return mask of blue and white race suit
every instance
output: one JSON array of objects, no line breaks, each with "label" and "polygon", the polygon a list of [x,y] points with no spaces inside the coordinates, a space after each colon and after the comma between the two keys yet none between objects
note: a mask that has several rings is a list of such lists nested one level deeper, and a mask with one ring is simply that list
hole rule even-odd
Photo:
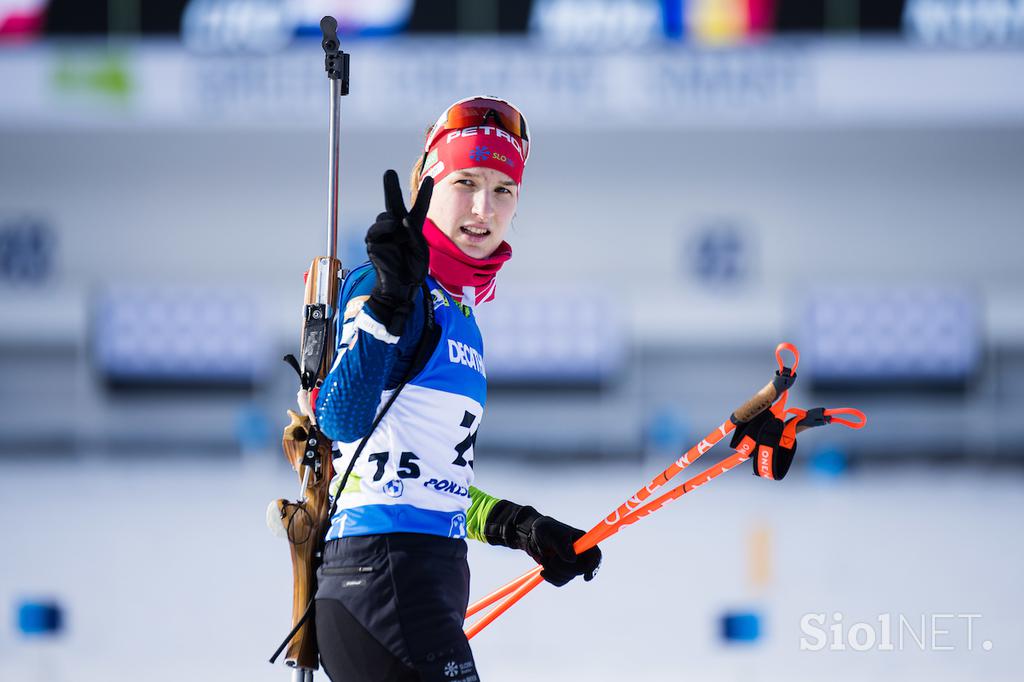
[{"label": "blue and white race suit", "polygon": [[372,265],[366,263],[348,274],[339,297],[337,358],[322,387],[316,405],[317,420],[324,433],[335,442],[336,456],[332,493],[339,499],[326,539],[401,532],[419,533],[454,538],[481,537],[479,518],[466,521],[472,498],[483,501],[472,510],[483,519],[495,500],[473,488],[474,446],[486,399],[486,379],[482,338],[472,309],[457,302],[434,278],[427,278],[438,336],[437,342],[421,370],[405,386],[367,442],[343,491],[337,491],[341,476],[376,415],[409,370],[424,327],[425,312],[420,291],[401,337],[391,336],[365,303],[377,279]]}]

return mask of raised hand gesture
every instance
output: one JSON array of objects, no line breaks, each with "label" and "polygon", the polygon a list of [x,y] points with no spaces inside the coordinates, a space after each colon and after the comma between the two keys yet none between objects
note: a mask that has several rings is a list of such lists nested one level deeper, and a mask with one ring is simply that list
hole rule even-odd
[{"label": "raised hand gesture", "polygon": [[433,189],[433,178],[424,178],[411,211],[406,209],[398,176],[394,170],[388,170],[383,178],[386,211],[377,216],[376,222],[369,228],[365,240],[368,256],[376,270],[377,280],[369,301],[371,309],[392,336],[401,336],[416,293],[426,278],[429,264],[429,250],[422,231]]}]

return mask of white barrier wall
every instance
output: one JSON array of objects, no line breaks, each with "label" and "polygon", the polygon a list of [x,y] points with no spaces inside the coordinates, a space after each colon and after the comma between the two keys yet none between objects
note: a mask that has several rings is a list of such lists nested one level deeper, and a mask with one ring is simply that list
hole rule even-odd
[{"label": "white barrier wall", "polygon": [[[643,342],[730,337],[738,313],[749,321],[748,332],[775,336],[788,318],[787,306],[803,287],[853,283],[945,283],[972,286],[989,302],[988,332],[1009,339],[1024,339],[1024,326],[1013,314],[1024,280],[1017,256],[1024,244],[1020,223],[1024,198],[1016,189],[1024,172],[1024,128],[999,129],[744,131],[537,133],[519,212],[509,238],[516,253],[502,274],[502,288],[560,283],[604,287],[630,311],[632,332]],[[52,286],[76,289],[108,281],[231,281],[289,299],[302,269],[323,240],[325,143],[319,133],[19,130],[2,132],[0,215],[36,214],[52,226],[59,238]],[[342,208],[344,239],[352,254],[382,202],[380,176],[389,166],[405,171],[416,155],[417,134],[350,132],[343,137]],[[721,223],[735,226],[744,263],[737,279],[704,287],[695,270],[694,240]],[[10,290],[19,300],[36,294],[30,287]]]},{"label": "white barrier wall", "polygon": [[[423,128],[446,102],[467,92],[494,90],[517,99],[532,118],[534,143],[520,207],[509,237],[516,254],[503,271],[495,308],[531,296],[588,296],[605,308],[621,349],[622,366],[601,381],[601,390],[567,396],[549,392],[495,394],[482,440],[513,449],[634,452],[653,412],[681,411],[694,428],[713,421],[767,362],[776,342],[797,337],[806,300],[825,289],[950,287],[977,302],[983,366],[966,394],[900,400],[880,411],[879,448],[899,436],[948,430],[938,443],[984,442],[994,450],[993,432],[1020,442],[999,412],[1022,400],[1009,378],[1024,371],[1024,273],[1021,269],[1024,159],[1024,104],[1014,83],[1022,53],[919,51],[885,46],[779,46],[763,51],[660,51],[616,57],[535,49],[521,43],[462,44],[442,60],[445,42],[355,44],[353,92],[343,106],[342,213],[343,251],[354,265],[366,226],[382,208],[381,174],[391,166],[405,173],[417,156]],[[194,396],[171,403],[112,398],[99,386],[90,360],[94,294],[110,286],[241,287],[257,299],[265,335],[283,352],[296,349],[301,273],[322,247],[325,217],[325,98],[315,49],[250,60],[234,57],[193,60],[173,45],[124,48],[121,52],[80,45],[67,50],[28,48],[0,52],[0,74],[19,84],[0,108],[0,228],[27,217],[49,229],[50,275],[40,284],[0,282],[0,367],[5,372],[0,420],[7,441],[30,442],[41,430],[33,399],[65,413],[45,430],[60,442],[91,443],[188,436],[208,444],[234,443],[239,397]],[[253,398],[275,416],[292,395],[284,365]],[[526,433],[522,423],[554,423]]]}]

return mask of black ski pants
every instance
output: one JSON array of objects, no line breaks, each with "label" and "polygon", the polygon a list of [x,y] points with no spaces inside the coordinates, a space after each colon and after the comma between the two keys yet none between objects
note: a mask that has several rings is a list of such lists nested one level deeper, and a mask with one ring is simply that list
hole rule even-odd
[{"label": "black ski pants", "polygon": [[317,637],[323,667],[333,682],[479,682],[472,653],[462,628],[469,595],[469,576],[466,541],[420,534],[399,533],[383,535],[344,538],[326,543],[323,566],[319,570],[315,614]]}]

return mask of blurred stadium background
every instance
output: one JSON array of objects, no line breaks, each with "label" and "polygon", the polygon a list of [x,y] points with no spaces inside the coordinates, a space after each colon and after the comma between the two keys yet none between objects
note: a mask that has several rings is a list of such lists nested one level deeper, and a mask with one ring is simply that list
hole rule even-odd
[{"label": "blurred stadium background", "polygon": [[[822,429],[802,437],[794,472],[780,485],[734,473],[605,544],[606,566],[594,584],[540,590],[474,640],[483,680],[1017,679],[1024,660],[1019,579],[1024,563],[1018,523],[1024,506],[1024,281],[1024,0],[373,0],[77,0],[0,0],[0,497],[11,515],[0,533],[0,680],[282,680],[288,672],[264,662],[289,626],[290,572],[286,549],[263,530],[265,503],[297,488],[276,443],[296,386],[280,356],[297,349],[302,271],[324,247],[327,100],[317,22],[324,13],[338,17],[352,64],[352,91],[342,106],[342,254],[348,266],[363,261],[362,235],[381,205],[380,174],[413,165],[424,129],[450,101],[471,94],[498,93],[523,107],[535,144],[497,300],[481,309],[491,384],[487,416],[477,442],[479,486],[587,527],[659,470],[768,378],[777,342],[793,340],[804,353],[791,405],[859,406],[871,420],[865,430]],[[803,617],[818,614],[837,629],[890,616],[903,647],[802,651]],[[473,546],[474,595],[482,595],[527,568],[524,556]],[[543,317],[531,303],[540,296],[554,301]]]}]

